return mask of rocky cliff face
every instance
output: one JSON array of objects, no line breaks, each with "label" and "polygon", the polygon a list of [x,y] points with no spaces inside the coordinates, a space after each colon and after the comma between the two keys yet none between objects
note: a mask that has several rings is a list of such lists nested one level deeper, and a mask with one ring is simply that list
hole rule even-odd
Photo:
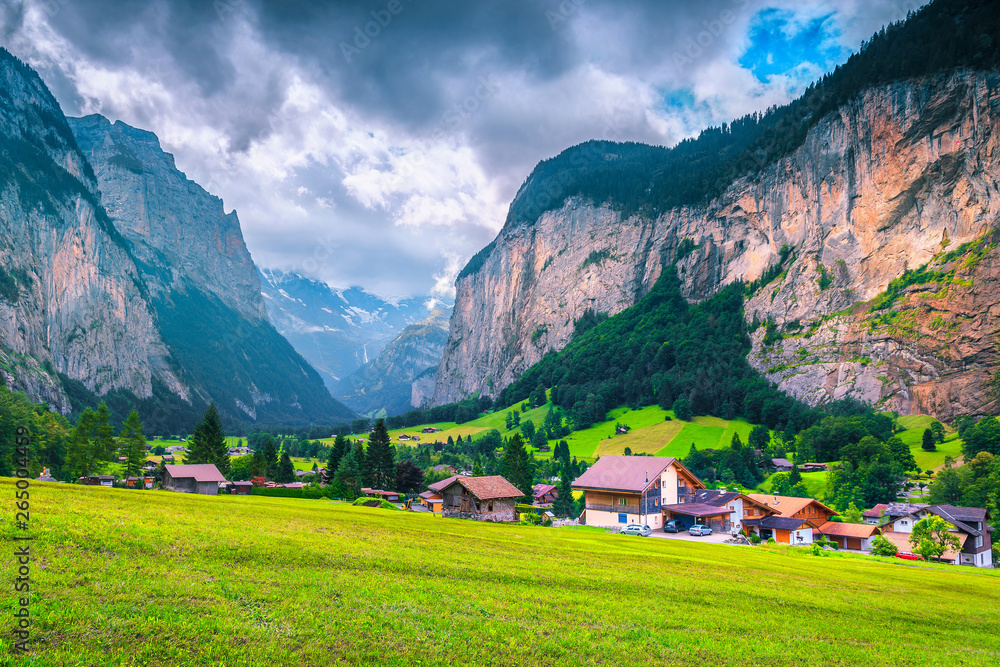
[{"label": "rocky cliff face", "polygon": [[339,383],[340,391],[335,393],[343,402],[360,414],[370,415],[399,414],[423,405],[427,398],[427,371],[439,364],[448,334],[448,319],[451,309],[437,308],[423,321],[407,326],[400,335],[384,347],[376,359],[366,364]]},{"label": "rocky cliff face", "polygon": [[176,168],[173,156],[163,151],[155,134],[132,127],[120,121],[113,123],[98,114],[82,118],[69,118],[68,122],[80,148],[92,166],[96,176],[102,203],[118,230],[127,240],[154,298],[192,286],[215,296],[245,317],[252,319],[267,319],[257,271],[246,247],[236,212],[225,214],[222,200],[206,191]]},{"label": "rocky cliff face", "polygon": [[[739,179],[706,206],[671,209],[655,217],[636,215],[624,218],[612,208],[573,197],[560,210],[543,213],[533,225],[508,226],[501,232],[479,269],[461,277],[447,345],[437,378],[434,403],[448,403],[477,391],[492,397],[550,349],[561,349],[571,337],[574,321],[587,309],[614,314],[634,304],[656,280],[663,266],[676,260],[689,300],[698,301],[734,280],[756,281],[778,259],[782,245],[795,249],[786,271],[747,301],[747,320],[774,321],[773,330],[789,334],[780,344],[764,345],[765,326],[756,331],[751,362],[786,390],[812,403],[850,395],[905,412],[920,411],[947,417],[957,412],[978,413],[997,409],[983,383],[996,363],[993,341],[999,299],[992,294],[994,253],[987,243],[982,257],[923,302],[918,336],[903,333],[869,313],[865,302],[878,296],[907,270],[944,257],[945,252],[988,235],[1000,214],[998,131],[1000,108],[1000,77],[994,72],[955,71],[950,75],[871,88],[813,126],[801,148],[755,175]],[[814,363],[805,371],[797,361],[815,352]],[[906,310],[908,296],[889,312]],[[852,307],[857,314],[833,316]]]},{"label": "rocky cliff face", "polygon": [[65,413],[71,408],[57,373],[80,382],[96,394],[125,389],[142,398],[151,396],[153,378],[159,379],[175,393],[186,396],[187,388],[171,370],[168,355],[147,300],[146,288],[123,241],[101,206],[94,174],[78,147],[56,101],[33,71],[0,49],[0,243],[0,280],[4,287],[0,302],[0,371],[6,384]]}]

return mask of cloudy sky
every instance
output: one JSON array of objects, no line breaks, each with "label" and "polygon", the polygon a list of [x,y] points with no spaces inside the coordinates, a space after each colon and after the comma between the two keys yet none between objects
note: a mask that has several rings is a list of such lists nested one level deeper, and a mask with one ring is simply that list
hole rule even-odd
[{"label": "cloudy sky", "polygon": [[0,0],[0,43],[39,70],[69,116],[98,113],[155,132],[186,174],[238,211],[249,248],[260,267],[296,271],[340,287],[357,285],[387,296],[452,295],[454,277],[466,260],[496,235],[515,191],[536,163],[584,140],[599,138],[670,145],[711,125],[794,98],[815,78],[842,61],[884,23],[901,19],[921,0],[633,0],[391,0],[326,2],[307,0]]}]

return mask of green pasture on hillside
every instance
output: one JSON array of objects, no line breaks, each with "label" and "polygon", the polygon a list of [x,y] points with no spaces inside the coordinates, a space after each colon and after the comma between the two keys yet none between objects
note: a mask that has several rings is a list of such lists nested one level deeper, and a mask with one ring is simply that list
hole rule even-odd
[{"label": "green pasture on hillside", "polygon": [[[997,573],[967,568],[924,568],[863,558],[816,557],[796,551],[620,536],[593,529],[525,527],[445,519],[433,515],[355,507],[330,501],[141,492],[32,482],[31,493],[31,656],[13,664],[53,667],[131,665],[251,666],[290,665],[854,665],[1000,665],[1000,638],[992,610],[1000,607]],[[2,577],[9,582],[16,576],[13,555],[2,558]],[[10,663],[11,635],[0,635],[0,650]],[[16,597],[5,595],[3,614],[12,619]],[[2,521],[8,541],[15,531],[9,511]],[[0,494],[13,498],[13,480],[1,481]]]},{"label": "green pasture on hillside", "polygon": [[[820,471],[801,473],[802,479],[806,487],[809,496],[821,500],[826,496],[828,477],[828,471]],[[773,476],[778,473],[773,473],[766,478],[758,487],[763,493],[770,493],[773,483]]]}]

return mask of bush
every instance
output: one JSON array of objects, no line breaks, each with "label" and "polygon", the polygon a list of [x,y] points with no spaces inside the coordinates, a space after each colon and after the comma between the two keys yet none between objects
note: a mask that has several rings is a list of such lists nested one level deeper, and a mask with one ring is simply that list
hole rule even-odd
[{"label": "bush", "polygon": [[871,541],[871,547],[870,552],[872,555],[890,557],[897,555],[898,550],[894,543],[893,543],[882,535],[876,535]]},{"label": "bush", "polygon": [[761,541],[761,538],[756,534],[751,533],[749,537],[749,541],[753,544],[755,545],[759,545]]},{"label": "bush", "polygon": [[771,544],[776,544],[776,540],[772,537],[768,538],[766,543],[770,545]]},{"label": "bush", "polygon": [[352,505],[394,510],[398,510],[398,508],[392,504],[379,498],[363,497],[355,499]]}]

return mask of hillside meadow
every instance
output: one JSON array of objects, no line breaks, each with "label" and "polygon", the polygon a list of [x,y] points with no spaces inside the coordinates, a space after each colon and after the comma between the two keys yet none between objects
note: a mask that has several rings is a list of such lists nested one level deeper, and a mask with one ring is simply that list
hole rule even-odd
[{"label": "hillside meadow", "polygon": [[[1000,581],[994,573],[965,569],[929,569],[859,558],[823,558],[766,549],[619,536],[594,529],[524,527],[442,519],[432,515],[356,507],[331,502],[254,497],[212,497],[32,483],[32,655],[12,660],[9,634],[0,635],[6,663],[43,666],[118,665],[715,665],[987,665],[1000,663],[1000,637],[993,611],[1000,606]],[[14,570],[10,554],[2,559],[3,577],[11,582]],[[0,480],[0,493],[13,499],[13,480]],[[2,526],[8,541],[15,529],[7,512]],[[13,614],[13,596],[6,595],[4,615]]]}]

